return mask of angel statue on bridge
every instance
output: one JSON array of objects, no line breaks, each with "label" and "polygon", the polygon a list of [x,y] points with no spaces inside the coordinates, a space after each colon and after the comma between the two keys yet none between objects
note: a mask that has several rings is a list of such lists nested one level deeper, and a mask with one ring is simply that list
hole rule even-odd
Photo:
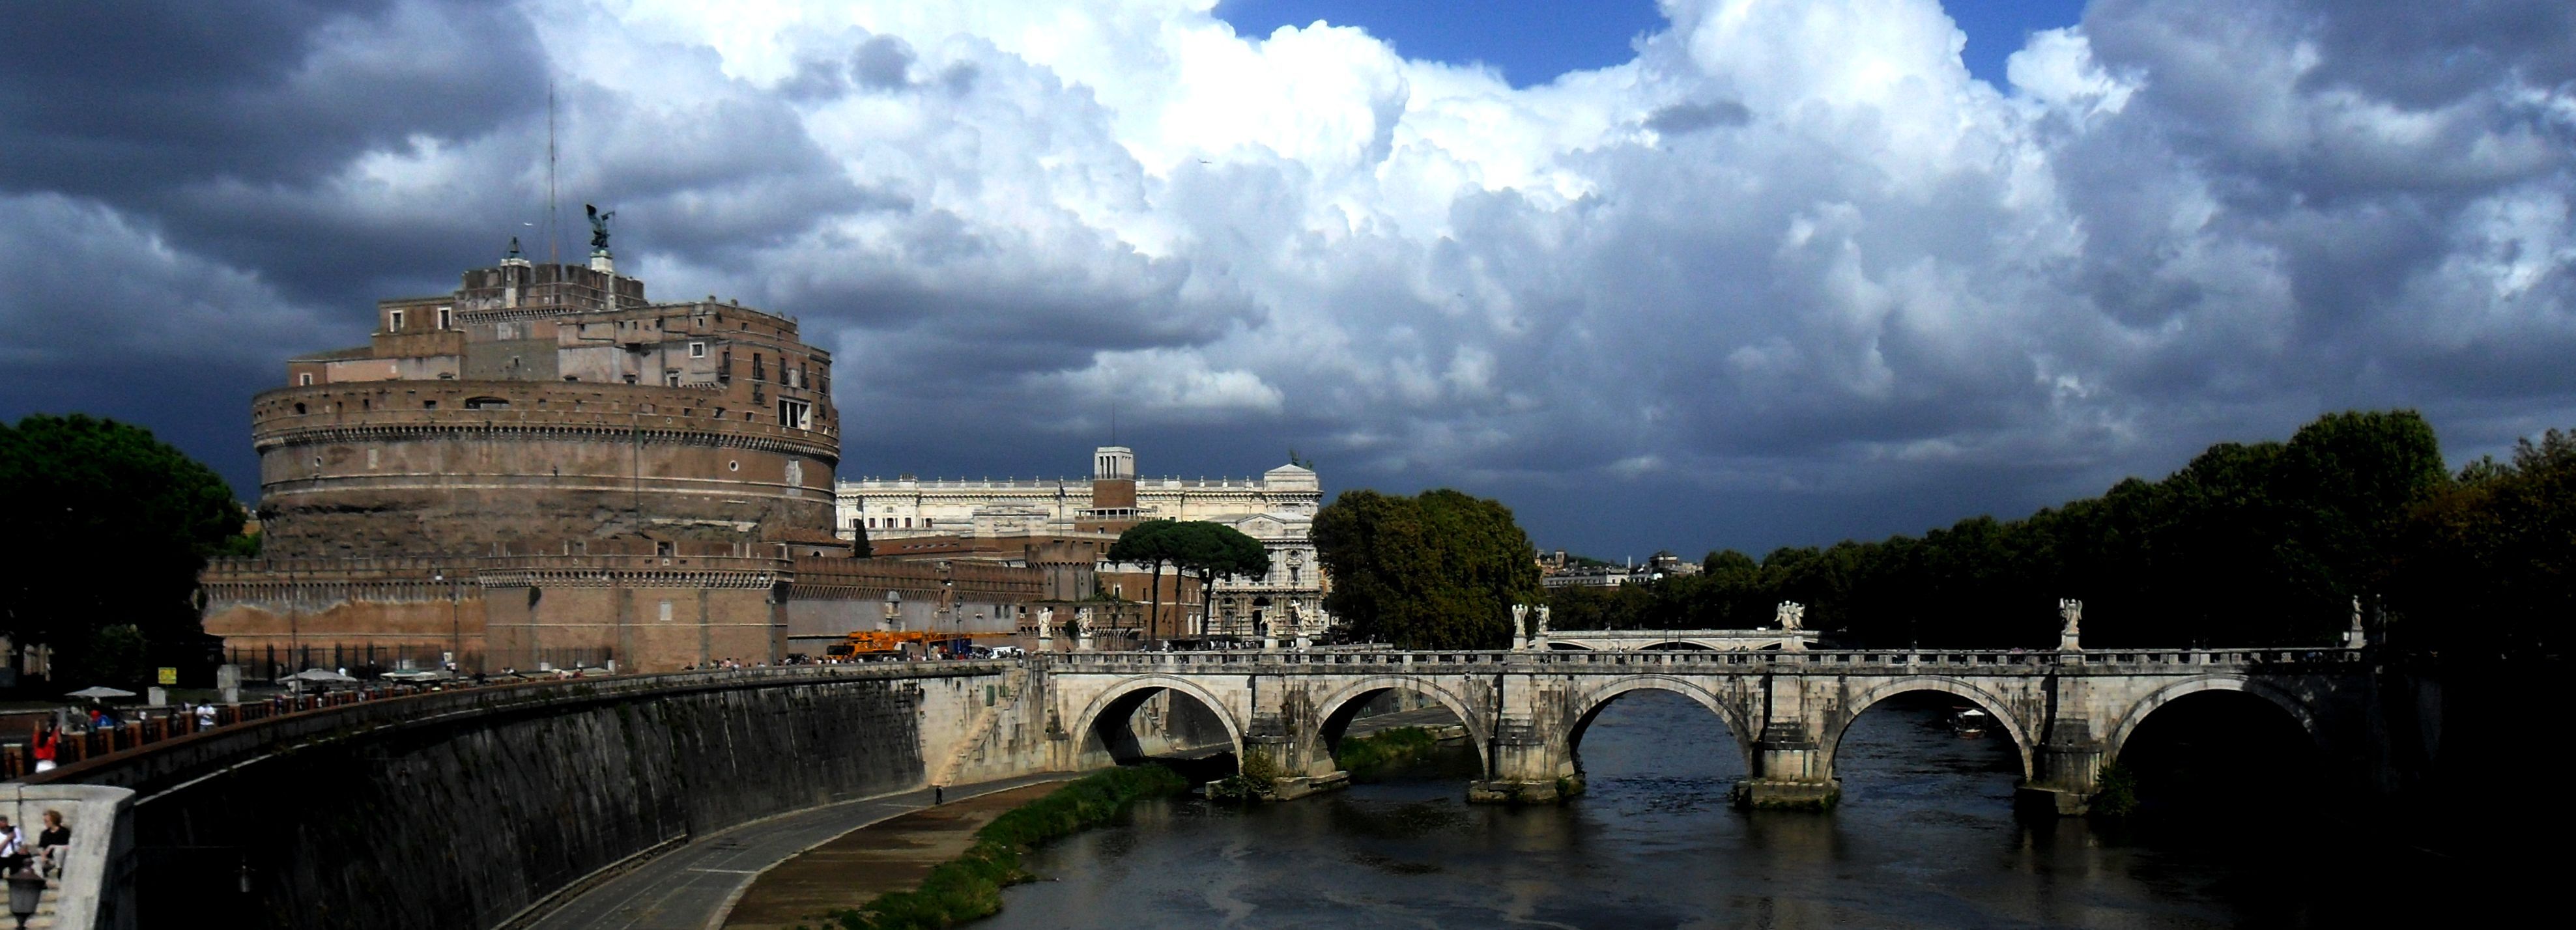
[{"label": "angel statue on bridge", "polygon": [[1782,630],[1797,630],[1801,628],[1805,606],[1793,601],[1783,601],[1778,606],[1774,618]]},{"label": "angel statue on bridge", "polygon": [[1054,608],[1048,607],[1039,609],[1037,616],[1037,637],[1042,640],[1052,639]]},{"label": "angel statue on bridge", "polygon": [[1533,635],[1534,639],[1544,638],[1548,634],[1550,620],[1551,606],[1542,604],[1535,608],[1535,630]]},{"label": "angel statue on bridge", "polygon": [[2071,599],[2059,599],[2059,609],[2063,624],[2062,635],[2069,638],[2078,637],[2083,606],[2081,600]]}]

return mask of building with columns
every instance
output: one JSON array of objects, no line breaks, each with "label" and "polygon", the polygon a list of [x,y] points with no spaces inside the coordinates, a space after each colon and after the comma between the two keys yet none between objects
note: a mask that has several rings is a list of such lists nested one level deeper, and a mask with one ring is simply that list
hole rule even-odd
[{"label": "building with columns", "polygon": [[[1259,638],[1263,623],[1273,623],[1279,635],[1319,635],[1330,623],[1321,606],[1327,586],[1311,541],[1312,521],[1321,504],[1320,482],[1314,470],[1291,463],[1270,469],[1257,478],[1138,478],[1134,450],[1119,445],[1095,448],[1089,478],[923,479],[909,475],[837,482],[837,531],[846,539],[864,533],[879,553],[946,550],[975,541],[1082,538],[1113,539],[1128,526],[1153,518],[1226,524],[1264,543],[1272,560],[1268,577],[1219,580],[1210,591],[1209,628],[1182,633]],[[1147,600],[1144,592],[1103,592],[1133,600]],[[1138,566],[1103,566],[1103,570],[1142,571]],[[1300,621],[1294,632],[1285,621]]]}]

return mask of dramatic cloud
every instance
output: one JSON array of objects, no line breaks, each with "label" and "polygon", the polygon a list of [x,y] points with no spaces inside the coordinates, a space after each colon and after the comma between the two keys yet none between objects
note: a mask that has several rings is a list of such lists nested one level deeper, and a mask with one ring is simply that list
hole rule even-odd
[{"label": "dramatic cloud", "polygon": [[[1545,543],[1615,553],[1825,541],[2032,507],[2173,467],[2209,441],[2277,437],[2321,411],[2362,405],[2424,408],[2460,455],[2576,416],[2576,8],[2558,0],[2456,4],[2288,0],[2213,4],[2096,0],[2080,26],[2033,35],[2000,88],[1969,77],[1960,33],[1934,0],[1670,0],[1630,62],[1515,89],[1492,71],[1408,60],[1360,28],[1325,24],[1238,36],[1199,0],[1058,3],[784,3],[742,8],[644,2],[393,3],[238,14],[38,7],[0,39],[0,314],[21,379],[9,410],[88,405],[140,417],[248,481],[240,424],[133,412],[154,391],[236,398],[275,380],[275,359],[361,340],[373,297],[440,290],[518,234],[542,253],[550,86],[564,200],[615,206],[621,264],[669,299],[714,292],[791,314],[837,355],[850,473],[1075,471],[1115,418],[1148,472],[1251,473],[1299,448],[1337,486],[1454,484],[1514,503]],[[111,383],[82,368],[105,357],[124,375]]]}]

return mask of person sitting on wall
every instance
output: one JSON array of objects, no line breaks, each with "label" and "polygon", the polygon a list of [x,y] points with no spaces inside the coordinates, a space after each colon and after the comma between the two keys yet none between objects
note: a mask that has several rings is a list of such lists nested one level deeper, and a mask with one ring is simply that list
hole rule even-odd
[{"label": "person sitting on wall", "polygon": [[62,868],[62,859],[66,853],[71,834],[59,810],[48,809],[43,814],[44,826],[38,838],[37,851],[46,874],[59,875]]},{"label": "person sitting on wall", "polygon": [[18,872],[26,867],[28,855],[21,835],[5,816],[0,816],[0,872]]}]

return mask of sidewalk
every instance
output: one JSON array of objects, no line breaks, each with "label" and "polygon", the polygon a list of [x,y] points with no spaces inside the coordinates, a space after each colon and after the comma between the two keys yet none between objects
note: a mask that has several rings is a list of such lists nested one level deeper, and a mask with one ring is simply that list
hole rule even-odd
[{"label": "sidewalk", "polygon": [[[709,930],[762,872],[790,858],[857,829],[930,807],[931,791],[927,788],[805,810],[751,823],[697,839],[583,893],[529,928],[540,930]],[[946,788],[951,805],[966,799],[1016,788],[1071,779],[1080,773],[1045,773],[1024,777]]]},{"label": "sidewalk", "polygon": [[1041,784],[1002,791],[906,814],[848,834],[793,858],[757,877],[723,921],[725,930],[785,930],[822,924],[821,914],[864,905],[882,893],[909,890],[919,885],[935,867],[958,857],[975,843],[974,833],[1005,812],[1059,790],[1057,785]]}]

